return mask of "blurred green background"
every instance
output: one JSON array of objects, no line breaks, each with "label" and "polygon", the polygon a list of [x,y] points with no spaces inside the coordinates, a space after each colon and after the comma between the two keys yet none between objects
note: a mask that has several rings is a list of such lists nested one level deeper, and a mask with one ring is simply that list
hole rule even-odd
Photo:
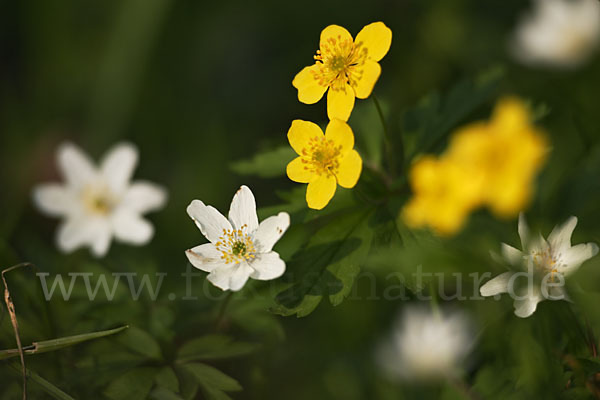
[{"label": "blurred green background", "polygon": [[[214,2],[154,0],[62,1],[2,1],[0,20],[0,265],[4,268],[22,261],[33,261],[40,270],[55,273],[77,271],[168,272],[159,300],[132,302],[124,292],[113,302],[43,302],[37,279],[30,270],[10,273],[11,289],[21,323],[23,343],[131,324],[160,347],[161,361],[147,361],[131,343],[141,339],[114,338],[27,359],[29,367],[76,398],[100,399],[110,382],[139,364],[156,369],[172,361],[178,345],[191,338],[220,330],[237,339],[260,344],[260,349],[245,357],[211,363],[239,381],[245,390],[230,396],[241,399],[336,399],[461,398],[461,393],[443,384],[417,388],[388,381],[375,366],[373,351],[385,335],[403,302],[367,299],[371,283],[358,281],[357,292],[365,294],[333,308],[325,301],[308,318],[280,317],[268,313],[268,295],[249,300],[232,298],[223,327],[213,326],[220,303],[202,296],[196,301],[168,301],[166,293],[186,290],[180,275],[188,265],[183,251],[204,241],[184,209],[196,197],[224,212],[240,183],[251,187],[260,207],[280,203],[275,192],[297,187],[285,177],[267,179],[237,175],[229,169],[232,161],[249,158],[259,151],[287,144],[286,131],[295,118],[326,123],[325,100],[311,106],[299,103],[290,81],[301,68],[311,63],[321,30],[330,23],[344,26],[354,35],[367,23],[382,20],[393,32],[392,48],[381,63],[383,71],[374,91],[386,106],[386,117],[392,126],[400,126],[405,111],[430,92],[445,92],[460,80],[496,67],[504,70],[499,93],[519,94],[539,108],[554,149],[539,182],[539,190],[529,213],[531,224],[545,234],[571,214],[581,218],[573,242],[600,241],[600,158],[597,89],[600,85],[599,57],[573,72],[528,69],[512,62],[506,47],[520,14],[531,6],[524,1],[308,1]],[[113,243],[108,257],[97,261],[84,249],[65,256],[54,247],[55,220],[43,216],[31,206],[31,189],[35,184],[59,179],[54,150],[64,140],[72,140],[97,159],[118,140],[132,141],[140,148],[140,162],[134,177],[166,185],[170,196],[166,208],[150,216],[157,231],[150,245],[139,248]],[[467,367],[467,381],[486,398],[562,398],[567,379],[561,352],[586,353],[567,303],[545,302],[532,319],[520,320],[512,315],[512,302],[505,298],[459,305],[470,310],[478,326],[479,344]],[[516,220],[498,221],[481,211],[458,238],[433,244],[433,250],[408,250],[407,260],[395,260],[366,269],[376,274],[380,293],[395,262],[399,271],[410,273],[424,252],[436,269],[503,272],[487,255],[504,241],[517,246]],[[600,264],[597,259],[587,262],[573,281],[587,290],[578,303],[594,328],[600,328],[599,292]],[[382,131],[378,121],[370,126],[356,119],[375,110],[371,100],[361,100],[349,122],[359,136]],[[20,376],[2,367],[0,394],[10,400],[20,396]],[[0,317],[0,348],[16,347],[5,310]],[[461,123],[488,116],[494,101],[493,97]],[[32,398],[46,398],[34,385]],[[206,284],[199,278],[193,282],[199,288]]]}]

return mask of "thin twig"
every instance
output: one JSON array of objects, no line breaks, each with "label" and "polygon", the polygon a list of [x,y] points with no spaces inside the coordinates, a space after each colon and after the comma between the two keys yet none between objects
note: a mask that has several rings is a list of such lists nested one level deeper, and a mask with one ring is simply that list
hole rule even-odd
[{"label": "thin twig", "polygon": [[5,276],[5,274],[13,270],[24,267],[33,266],[29,263],[22,263],[6,269],[2,271],[1,275],[5,290],[4,291],[4,298],[11,320],[19,353],[22,368],[23,384],[23,400],[27,400],[27,372],[26,368],[23,349],[20,338],[18,322],[16,315],[16,310],[9,291]]}]

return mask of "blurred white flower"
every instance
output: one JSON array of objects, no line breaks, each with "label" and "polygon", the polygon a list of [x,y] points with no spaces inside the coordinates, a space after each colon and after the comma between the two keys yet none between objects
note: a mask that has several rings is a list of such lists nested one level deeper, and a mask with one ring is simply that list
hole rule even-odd
[{"label": "blurred white flower", "polygon": [[167,195],[163,188],[145,181],[129,182],[138,160],[138,153],[136,147],[130,144],[119,144],[112,148],[102,160],[99,169],[95,167],[90,159],[77,147],[69,142],[60,146],[57,153],[58,165],[65,181],[64,184],[52,183],[39,185],[33,189],[34,202],[41,211],[48,215],[65,218],[58,230],[57,237],[58,246],[62,251],[69,252],[86,245],[90,247],[96,257],[104,256],[107,252],[113,235],[118,241],[139,245],[147,243],[153,235],[153,226],[141,217],[144,213],[161,208],[165,203]]},{"label": "blurred white flower", "polygon": [[193,266],[209,273],[207,279],[216,286],[224,290],[238,291],[243,287],[248,279],[269,280],[280,277],[285,272],[285,263],[272,248],[281,237],[290,224],[290,218],[287,213],[281,212],[262,221],[259,226],[256,210],[255,198],[248,187],[242,186],[233,197],[229,212],[229,220],[211,206],[206,206],[201,200],[195,200],[187,207],[187,212],[210,243],[200,245],[186,251],[186,255]]},{"label": "blurred white flower", "polygon": [[[549,235],[547,241],[539,234],[535,237],[531,237],[523,213],[519,215],[518,230],[524,252],[503,243],[501,249],[504,259],[514,267],[529,270],[538,279],[528,279],[527,287],[519,292],[514,302],[515,315],[524,318],[528,317],[534,313],[539,302],[548,299],[552,300],[565,299],[566,295],[561,284],[553,282],[563,279],[577,270],[581,264],[598,253],[598,246],[594,243],[579,244],[571,247],[571,237],[577,223],[577,218],[572,216],[561,226],[556,226]],[[516,274],[524,275],[524,272],[514,272],[510,271],[501,274],[487,282],[480,289],[481,296],[491,296],[508,292],[514,296]],[[543,289],[545,281],[547,286],[545,294]],[[547,285],[548,280],[553,284]]]},{"label": "blurred white flower", "polygon": [[444,313],[436,313],[424,308],[414,306],[405,310],[401,318],[396,322],[391,340],[387,342],[378,350],[378,361],[391,378],[426,380],[433,379],[454,378],[460,375],[462,371],[462,365],[473,346],[474,342],[470,323],[466,315],[457,311]]},{"label": "blurred white flower", "polygon": [[525,16],[517,28],[511,44],[511,49],[516,58],[523,63],[534,66],[541,65],[559,67],[576,67],[582,63],[590,56],[597,46],[600,40],[600,2],[596,0],[536,0],[534,13]]}]

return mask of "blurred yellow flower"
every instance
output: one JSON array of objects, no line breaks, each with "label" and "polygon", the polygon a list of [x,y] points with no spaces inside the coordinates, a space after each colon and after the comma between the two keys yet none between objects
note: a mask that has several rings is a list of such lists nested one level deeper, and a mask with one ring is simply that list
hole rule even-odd
[{"label": "blurred yellow flower", "polygon": [[298,100],[307,104],[313,104],[319,101],[328,89],[327,102],[327,110],[329,119],[338,119],[347,121],[353,109],[355,98],[365,99],[370,95],[382,69],[377,62],[382,59],[391,47],[392,31],[383,22],[375,22],[364,27],[358,34],[355,41],[345,28],[335,25],[328,26],[321,32],[320,41],[320,48],[314,57],[317,63],[306,67],[296,75],[292,83],[294,87],[298,89]]},{"label": "blurred yellow flower", "polygon": [[477,204],[479,196],[480,185],[477,180],[467,179],[468,173],[461,164],[455,162],[447,157],[436,158],[432,156],[424,156],[415,163],[411,169],[409,176],[414,195],[406,205],[403,211],[403,216],[407,224],[414,227],[430,226],[436,230],[439,234],[448,235],[458,231],[462,226],[468,214]]},{"label": "blurred yellow flower", "polygon": [[515,98],[507,98],[498,102],[490,122],[477,122],[461,128],[453,134],[448,149],[438,158],[431,156],[423,157],[413,165],[409,177],[414,196],[406,205],[402,214],[406,222],[413,227],[430,226],[440,234],[452,234],[460,229],[469,213],[477,207],[487,205],[498,217],[509,217],[517,214],[524,209],[531,198],[534,178],[545,161],[548,145],[544,134],[532,125],[529,110],[521,101]]},{"label": "blurred yellow flower", "polygon": [[308,183],[306,195],[306,200],[309,207],[315,209],[321,209],[325,207],[334,195],[338,184],[346,189],[354,187],[360,176],[362,169],[362,160],[360,156],[354,149],[354,135],[349,125],[343,121],[335,119],[330,121],[324,134],[320,127],[312,122],[300,120],[294,120],[288,132],[288,139],[292,147],[299,156],[290,162],[287,166],[287,175],[293,181],[301,183]]}]

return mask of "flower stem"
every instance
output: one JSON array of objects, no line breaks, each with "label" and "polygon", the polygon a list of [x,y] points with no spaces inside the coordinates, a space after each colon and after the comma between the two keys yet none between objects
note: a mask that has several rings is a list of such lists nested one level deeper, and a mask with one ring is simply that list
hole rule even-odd
[{"label": "flower stem", "polygon": [[233,291],[229,291],[226,295],[221,304],[215,321],[215,325],[216,331],[220,331],[222,328],[224,321],[225,314],[228,306],[234,294],[234,292]]},{"label": "flower stem", "polygon": [[[372,98],[376,108],[383,129],[384,135],[384,144],[387,160],[389,172],[389,175],[393,177],[394,175],[394,155],[390,133],[388,129],[382,109],[377,97],[373,92]],[[401,148],[399,149],[401,156],[403,153],[403,146],[401,140],[399,143]]]}]

